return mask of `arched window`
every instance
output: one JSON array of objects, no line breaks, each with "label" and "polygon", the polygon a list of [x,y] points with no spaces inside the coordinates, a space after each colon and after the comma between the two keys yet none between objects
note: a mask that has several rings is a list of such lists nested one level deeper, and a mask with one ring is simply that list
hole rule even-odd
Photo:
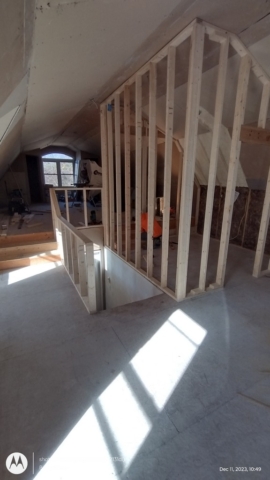
[{"label": "arched window", "polygon": [[74,160],[72,157],[62,153],[50,153],[42,156],[43,164],[44,180],[46,185],[52,185],[56,187],[62,187],[70,186],[74,184]]}]

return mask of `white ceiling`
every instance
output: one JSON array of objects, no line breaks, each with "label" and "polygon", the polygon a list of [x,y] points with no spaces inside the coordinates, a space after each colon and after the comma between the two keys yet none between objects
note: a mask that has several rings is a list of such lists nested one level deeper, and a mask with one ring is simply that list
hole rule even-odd
[{"label": "white ceiling", "polygon": [[[99,102],[124,81],[191,21],[197,17],[238,34],[244,43],[249,46],[264,68],[270,72],[269,52],[270,48],[270,1],[259,0],[161,0],[45,0],[0,0],[0,71],[5,73],[0,75],[0,118],[20,104],[21,108],[13,127],[0,146],[0,176],[19,151],[51,145],[62,145],[95,153],[99,153]],[[233,66],[236,61],[233,57],[230,61],[232,67],[231,74],[234,82],[235,74]],[[258,94],[254,85],[253,97],[257,98]],[[205,79],[212,76],[210,71],[205,73]],[[181,128],[180,118],[176,123]]]}]

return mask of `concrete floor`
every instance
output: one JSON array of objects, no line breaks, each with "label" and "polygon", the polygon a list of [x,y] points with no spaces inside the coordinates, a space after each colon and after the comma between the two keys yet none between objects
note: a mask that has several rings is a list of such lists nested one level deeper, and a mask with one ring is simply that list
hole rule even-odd
[{"label": "concrete floor", "polygon": [[[250,275],[254,253],[231,246],[226,288],[178,304],[164,294],[150,299],[89,316],[63,268],[58,266],[41,274],[32,266],[34,276],[15,282],[17,275],[5,273],[0,276],[1,334],[0,348],[1,382],[0,440],[1,450],[0,479],[9,480],[12,476],[5,468],[5,459],[11,452],[21,452],[28,458],[29,466],[20,479],[55,480],[105,480],[115,478],[126,480],[194,480],[238,479],[268,480],[270,476],[269,446],[270,442],[270,313],[269,278],[255,279]],[[259,467],[261,471],[238,472],[220,471],[220,467]]]}]

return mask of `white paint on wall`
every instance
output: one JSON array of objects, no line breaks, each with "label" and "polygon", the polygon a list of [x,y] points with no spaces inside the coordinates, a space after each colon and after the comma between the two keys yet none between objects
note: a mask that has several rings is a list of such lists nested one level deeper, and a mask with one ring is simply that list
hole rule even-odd
[{"label": "white paint on wall", "polygon": [[105,284],[106,306],[107,309],[112,308],[134,302],[162,294],[162,291],[160,290],[153,284],[109,249],[105,247],[104,249],[105,259]]}]

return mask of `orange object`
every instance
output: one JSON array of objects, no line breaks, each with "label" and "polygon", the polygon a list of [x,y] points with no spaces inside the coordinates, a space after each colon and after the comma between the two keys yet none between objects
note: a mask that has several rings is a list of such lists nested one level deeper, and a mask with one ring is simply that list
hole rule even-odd
[{"label": "orange object", "polygon": [[[142,213],[141,216],[141,232],[146,232],[147,234],[148,224],[148,213]],[[161,236],[162,236],[162,228],[159,224],[155,218],[154,219],[153,234],[153,238],[157,238]]]}]

